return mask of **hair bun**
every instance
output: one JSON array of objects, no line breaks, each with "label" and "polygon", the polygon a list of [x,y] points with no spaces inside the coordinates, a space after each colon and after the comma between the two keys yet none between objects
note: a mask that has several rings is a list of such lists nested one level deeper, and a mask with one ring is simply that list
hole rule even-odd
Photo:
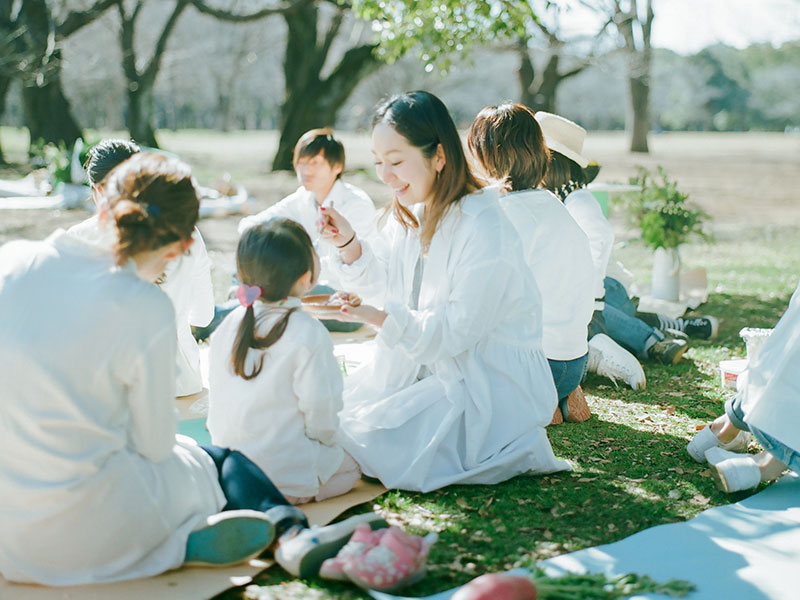
[{"label": "hair bun", "polygon": [[148,223],[149,216],[144,205],[134,201],[128,200],[121,200],[114,205],[113,212],[113,216],[118,226],[123,228],[134,226],[140,226]]}]

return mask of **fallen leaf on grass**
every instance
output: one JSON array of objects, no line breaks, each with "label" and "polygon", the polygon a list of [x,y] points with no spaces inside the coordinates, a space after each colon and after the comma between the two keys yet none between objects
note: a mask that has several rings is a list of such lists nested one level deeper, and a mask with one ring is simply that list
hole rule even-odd
[{"label": "fallen leaf on grass", "polygon": [[710,503],[710,498],[703,496],[705,495],[699,494],[697,494],[692,497],[692,500],[691,500],[693,504],[706,505]]},{"label": "fallen leaf on grass", "polygon": [[456,504],[463,509],[469,511],[476,511],[477,509],[469,505],[469,503],[462,497],[458,497],[456,500]]}]

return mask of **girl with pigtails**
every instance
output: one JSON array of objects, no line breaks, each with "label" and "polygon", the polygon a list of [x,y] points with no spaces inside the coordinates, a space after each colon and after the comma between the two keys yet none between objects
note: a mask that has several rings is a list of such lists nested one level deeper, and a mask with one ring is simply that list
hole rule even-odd
[{"label": "girl with pigtails", "polygon": [[207,423],[214,444],[239,450],[259,465],[292,504],[324,499],[348,492],[360,478],[360,468],[336,441],[339,428],[338,412],[342,409],[342,377],[328,332],[318,320],[300,310],[301,298],[315,285],[319,272],[319,259],[306,232],[300,224],[286,218],[275,218],[246,230],[237,246],[237,262],[240,306],[227,317],[211,337],[209,413]]}]

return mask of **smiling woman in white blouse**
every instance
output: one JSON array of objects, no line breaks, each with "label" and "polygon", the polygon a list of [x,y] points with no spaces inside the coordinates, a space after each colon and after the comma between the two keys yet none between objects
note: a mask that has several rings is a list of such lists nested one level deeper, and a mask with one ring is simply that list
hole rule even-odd
[{"label": "smiling woman in white blouse", "polygon": [[443,102],[427,92],[413,92],[393,97],[379,108],[373,122],[372,145],[379,177],[393,190],[394,198],[382,235],[385,245],[361,240],[341,214],[327,208],[328,222],[322,236],[338,247],[342,287],[379,306],[343,307],[338,318],[368,322],[379,328],[374,358],[346,379],[341,421],[343,446],[358,461],[364,473],[378,478],[388,487],[427,491],[456,483],[495,483],[523,473],[551,472],[568,468],[568,464],[555,458],[544,429],[552,417],[558,399],[542,346],[541,304],[536,284],[525,262],[519,238],[497,202],[497,190],[482,190],[469,169],[457,130]]}]

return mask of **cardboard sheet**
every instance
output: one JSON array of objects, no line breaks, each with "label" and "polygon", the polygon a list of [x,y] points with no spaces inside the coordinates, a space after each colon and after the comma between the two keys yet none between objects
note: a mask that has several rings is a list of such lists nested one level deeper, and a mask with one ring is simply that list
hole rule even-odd
[{"label": "cardboard sheet", "polygon": [[[231,587],[246,585],[250,583],[255,575],[272,565],[271,561],[254,560],[249,563],[227,568],[183,568],[151,578],[108,584],[55,588],[41,586],[11,584],[0,577],[0,600],[143,600],[147,599],[170,600],[198,600],[211,597]],[[355,488],[346,494],[317,503],[313,502],[299,507],[305,512],[311,525],[326,525],[350,508],[371,501],[385,492],[386,488],[379,484],[360,481]],[[176,399],[176,408],[179,414],[179,431],[196,439],[201,443],[210,442],[204,424],[203,410],[207,411],[207,389],[200,393]]]}]

